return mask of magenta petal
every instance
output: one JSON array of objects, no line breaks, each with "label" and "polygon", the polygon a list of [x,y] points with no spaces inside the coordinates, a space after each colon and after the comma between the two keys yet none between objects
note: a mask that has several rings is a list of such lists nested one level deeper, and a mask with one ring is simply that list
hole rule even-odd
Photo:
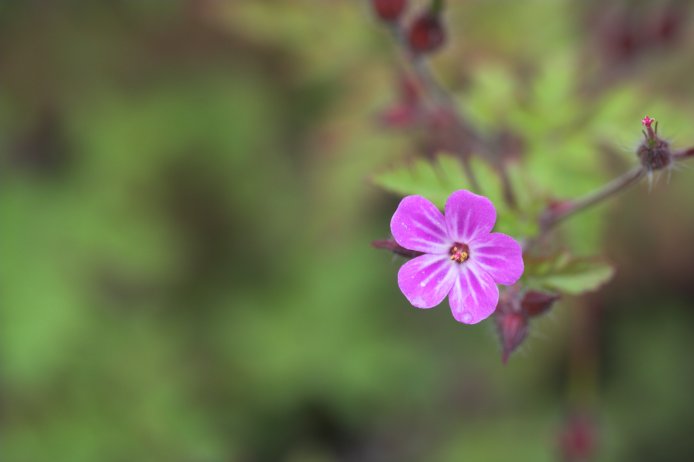
[{"label": "magenta petal", "polygon": [[460,190],[453,193],[448,199],[445,206],[445,219],[449,237],[457,242],[468,243],[477,236],[487,234],[491,231],[494,226],[496,219],[496,212],[494,206],[490,200],[485,197],[477,195],[465,190]]},{"label": "magenta petal", "polygon": [[520,244],[515,240],[509,236],[499,233],[492,233],[485,236],[481,236],[477,238],[469,244],[470,250],[470,263],[480,268],[489,274],[493,278],[496,283],[506,285],[514,285],[522,275],[524,270],[524,263],[522,257],[522,250]]},{"label": "magenta petal", "polygon": [[449,301],[453,316],[457,321],[467,324],[475,324],[487,318],[495,311],[499,298],[499,292],[497,286],[489,275],[481,271],[475,271],[471,265],[461,265],[459,273],[449,295]]},{"label": "magenta petal", "polygon": [[433,254],[443,254],[448,252],[451,244],[447,236],[446,226],[444,218],[436,206],[422,196],[406,196],[400,203],[391,220],[391,233],[398,244],[408,249]]},{"label": "magenta petal", "polygon": [[398,284],[402,292],[413,306],[420,308],[431,308],[441,303],[449,292],[455,280],[455,264],[445,255],[422,255],[407,262],[400,269],[398,275]]}]

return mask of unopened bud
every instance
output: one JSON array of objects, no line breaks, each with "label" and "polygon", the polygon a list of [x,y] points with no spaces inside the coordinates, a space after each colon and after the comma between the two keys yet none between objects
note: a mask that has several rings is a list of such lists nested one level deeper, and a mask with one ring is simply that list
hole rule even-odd
[{"label": "unopened bud", "polygon": [[598,428],[596,423],[590,416],[583,414],[576,414],[569,417],[559,435],[559,444],[563,460],[568,462],[592,460],[596,455],[598,443]]},{"label": "unopened bud", "polygon": [[408,37],[411,50],[416,53],[429,53],[441,47],[445,41],[445,31],[439,14],[435,12],[427,11],[416,18],[410,27]]},{"label": "unopened bud", "polygon": [[407,2],[406,0],[371,0],[372,6],[378,17],[383,21],[392,22],[397,20],[405,10]]},{"label": "unopened bud", "polygon": [[537,316],[546,313],[560,297],[558,294],[548,293],[536,291],[527,291],[525,294],[521,302],[522,309],[529,317]]},{"label": "unopened bud", "polygon": [[658,125],[656,121],[648,116],[642,118],[642,124],[644,128],[644,140],[637,150],[637,154],[643,167],[649,172],[662,169],[669,166],[672,161],[672,154],[668,142],[658,137],[657,129]]},{"label": "unopened bud", "polygon": [[521,312],[513,310],[503,310],[497,311],[495,316],[497,331],[501,342],[502,352],[502,362],[506,363],[510,355],[520,346],[527,336],[528,330],[528,320],[526,315]]},{"label": "unopened bud", "polygon": [[652,15],[651,19],[648,25],[648,29],[646,32],[651,40],[656,43],[666,44],[675,40],[680,36],[684,25],[685,11],[675,3],[667,5],[659,14]]}]

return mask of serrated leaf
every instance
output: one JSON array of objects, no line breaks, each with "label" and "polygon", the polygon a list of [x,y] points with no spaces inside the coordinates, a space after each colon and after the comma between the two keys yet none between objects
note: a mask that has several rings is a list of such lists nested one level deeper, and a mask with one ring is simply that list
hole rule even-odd
[{"label": "serrated leaf", "polygon": [[[388,191],[402,195],[420,195],[430,200],[442,209],[448,197],[453,192],[460,189],[472,190],[463,168],[459,160],[451,156],[442,155],[431,161],[419,159],[407,165],[373,176],[373,182]],[[496,230],[516,237],[532,235],[537,228],[534,211],[512,210],[505,203],[501,180],[495,170],[481,159],[472,157],[471,162],[471,167],[482,190],[473,191],[490,199],[496,207],[498,216]],[[525,200],[521,206],[533,203]]]},{"label": "serrated leaf", "polygon": [[374,176],[372,182],[388,191],[402,195],[420,195],[430,200],[439,207],[443,207],[449,195],[454,191],[460,189],[471,189],[459,160],[449,156],[440,156],[433,161],[418,159],[409,164]]},{"label": "serrated leaf", "polygon": [[572,295],[577,295],[596,290],[610,280],[614,274],[614,268],[607,262],[599,258],[578,258],[572,257],[567,254],[560,254],[552,258],[541,260],[526,260],[526,268],[524,276],[525,283],[530,287],[546,290],[550,290]]}]

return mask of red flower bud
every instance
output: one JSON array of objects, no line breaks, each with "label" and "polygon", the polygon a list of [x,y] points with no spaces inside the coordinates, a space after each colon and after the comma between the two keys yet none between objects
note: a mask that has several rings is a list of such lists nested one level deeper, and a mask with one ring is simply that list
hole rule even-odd
[{"label": "red flower bud", "polygon": [[559,436],[559,444],[563,459],[569,462],[574,461],[579,461],[592,460],[596,454],[598,442],[598,429],[596,423],[588,415],[582,414],[576,414],[568,418]]},{"label": "red flower bud", "polygon": [[445,41],[445,31],[441,21],[439,15],[428,11],[416,18],[410,27],[409,34],[409,42],[411,50],[416,53],[427,53],[435,50],[442,46]]},{"label": "red flower bud", "polygon": [[654,42],[664,44],[672,42],[678,38],[682,31],[684,23],[683,19],[687,17],[686,12],[675,4],[669,4],[662,12],[651,15],[647,29],[647,33],[650,39]]},{"label": "red flower bud", "polygon": [[560,297],[558,294],[547,293],[536,291],[527,291],[524,296],[521,303],[524,312],[531,317],[540,315],[548,311]]},{"label": "red flower bud", "polygon": [[396,21],[401,15],[405,9],[407,1],[405,0],[372,0],[371,2],[375,12],[381,20],[391,22]]},{"label": "red flower bud", "polygon": [[524,313],[511,310],[498,310],[495,317],[498,335],[501,341],[502,351],[502,362],[506,363],[511,353],[515,351],[520,346],[527,336],[528,330],[528,322],[527,317]]},{"label": "red flower bud", "polygon": [[673,156],[668,142],[658,137],[657,130],[658,125],[656,121],[646,115],[641,122],[645,129],[643,132],[645,139],[636,151],[643,167],[650,172],[663,169],[671,164]]}]

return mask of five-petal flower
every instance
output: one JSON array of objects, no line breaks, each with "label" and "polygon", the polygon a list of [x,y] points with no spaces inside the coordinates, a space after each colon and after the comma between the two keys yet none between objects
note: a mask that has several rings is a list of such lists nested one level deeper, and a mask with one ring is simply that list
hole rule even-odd
[{"label": "five-petal flower", "polygon": [[496,210],[490,200],[465,190],[459,190],[450,195],[445,205],[445,218],[436,206],[422,196],[407,196],[401,202],[391,220],[391,232],[398,244],[405,248],[424,253],[402,265],[398,275],[398,286],[411,304],[419,308],[431,308],[441,303],[447,295],[453,315],[457,321],[468,324],[475,324],[489,317],[495,311],[499,298],[498,284],[513,285],[522,275],[524,268],[521,248],[518,242],[504,234],[491,232],[496,220]]}]

